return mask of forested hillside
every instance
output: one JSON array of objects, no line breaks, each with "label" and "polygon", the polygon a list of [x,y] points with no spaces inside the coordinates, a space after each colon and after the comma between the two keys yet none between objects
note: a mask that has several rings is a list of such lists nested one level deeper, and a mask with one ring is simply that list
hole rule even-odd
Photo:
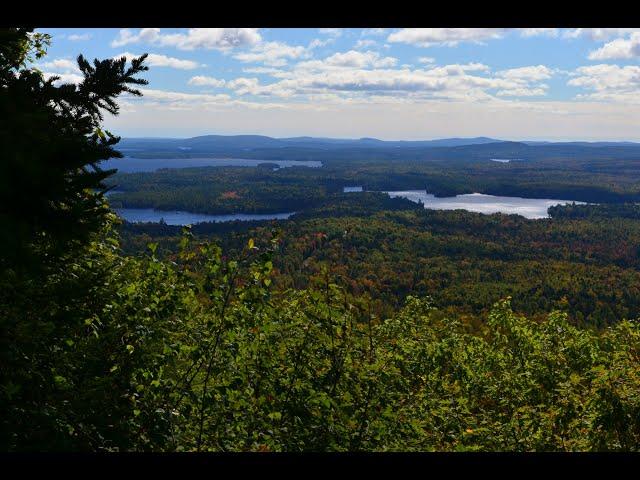
[{"label": "forested hillside", "polygon": [[322,168],[307,168],[301,167],[274,169],[274,164],[265,163],[256,168],[236,167],[214,167],[163,169],[153,172],[119,173],[108,179],[108,184],[116,186],[118,191],[111,197],[113,205],[131,207],[151,207],[163,209],[181,209],[214,214],[241,210],[256,212],[272,212],[297,206],[297,211],[319,205],[328,197],[341,192],[345,186],[361,186],[367,191],[424,190],[441,197],[478,192],[485,194],[534,198],[568,199],[587,202],[623,203],[640,201],[640,149],[636,149],[635,157],[624,160],[562,157],[558,159],[529,162],[516,161],[505,163],[465,158],[454,162],[445,159],[425,161],[407,159],[400,161],[384,160],[375,155],[365,160],[340,160],[330,157],[324,160]]},{"label": "forested hillside", "polygon": [[[291,222],[271,226],[203,225],[177,231],[165,225],[122,225],[104,196],[114,172],[101,170],[99,162],[117,156],[118,137],[102,129],[103,116],[118,114],[117,98],[124,93],[139,96],[147,59],[77,60],[84,80],[78,84],[57,84],[32,67],[32,60],[43,58],[51,38],[25,29],[0,30],[0,144],[2,148],[0,266],[0,448],[4,451],[262,451],[628,451],[640,449],[640,326],[637,321],[638,225],[629,205],[617,217],[585,207],[554,210],[552,219],[531,221],[515,216],[426,211],[409,202],[374,193],[356,197],[327,194]],[[635,195],[635,185],[614,184],[614,188]],[[257,205],[265,190],[245,193]]]},{"label": "forested hillside", "polygon": [[[407,295],[430,296],[438,307],[449,313],[463,316],[472,325],[482,325],[494,302],[511,295],[515,311],[538,319],[557,309],[566,313],[570,322],[588,328],[601,328],[624,319],[640,317],[640,223],[636,220],[640,207],[630,204],[551,207],[552,219],[530,220],[520,216],[499,214],[487,215],[463,211],[424,210],[419,204],[381,194],[339,194],[324,205],[267,226],[260,222],[201,223],[193,226],[192,231],[199,239],[215,239],[226,251],[239,252],[250,238],[263,239],[274,227],[281,231],[282,245],[274,263],[274,280],[278,288],[306,288],[327,270],[335,281],[356,297],[365,296],[375,303],[379,314],[390,315],[402,305]],[[121,229],[124,250],[131,255],[143,252],[149,242],[158,243],[158,255],[171,260],[179,248],[180,226],[149,224],[124,224]]]}]

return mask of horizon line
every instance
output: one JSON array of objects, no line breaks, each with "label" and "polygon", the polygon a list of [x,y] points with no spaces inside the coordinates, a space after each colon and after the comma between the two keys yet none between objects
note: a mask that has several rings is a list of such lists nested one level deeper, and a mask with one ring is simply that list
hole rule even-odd
[{"label": "horizon line", "polygon": [[321,140],[325,139],[330,140],[375,140],[385,142],[419,142],[456,139],[465,140],[483,138],[494,140],[497,142],[539,142],[562,143],[576,142],[591,143],[640,143],[640,139],[636,140],[620,139],[596,139],[572,138],[562,137],[562,139],[555,137],[547,137],[521,138],[517,139],[509,138],[497,138],[487,135],[437,137],[413,139],[385,139],[367,136],[359,137],[314,136],[310,135],[273,136],[259,133],[241,133],[231,134],[209,133],[187,136],[148,136],[118,135],[123,139],[167,139],[184,140],[206,136],[234,137],[243,136],[255,136],[276,139],[307,138]]}]

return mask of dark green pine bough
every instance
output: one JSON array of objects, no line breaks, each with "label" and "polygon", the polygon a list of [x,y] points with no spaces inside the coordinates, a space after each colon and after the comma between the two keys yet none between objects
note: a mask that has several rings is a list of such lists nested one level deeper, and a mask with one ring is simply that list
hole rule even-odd
[{"label": "dark green pine bough", "polygon": [[562,313],[554,313],[541,323],[513,314],[508,300],[497,303],[482,330],[471,335],[460,320],[438,314],[428,299],[408,297],[404,307],[388,318],[379,318],[361,301],[348,295],[326,274],[324,280],[305,290],[276,291],[272,284],[273,259],[281,247],[278,231],[258,241],[250,240],[237,258],[226,258],[215,244],[197,242],[187,228],[183,233],[179,254],[170,260],[159,260],[153,243],[144,257],[123,256],[114,225],[117,220],[104,200],[102,182],[111,172],[99,169],[99,161],[119,155],[113,148],[119,139],[101,130],[102,112],[117,114],[116,98],[123,93],[140,95],[132,86],[147,83],[136,76],[147,69],[142,56],[127,66],[125,59],[90,62],[77,58],[84,78],[78,85],[56,85],[28,64],[43,57],[50,38],[27,30],[11,29],[0,32],[0,108],[2,256],[0,260],[0,403],[0,448],[4,451],[301,451],[412,450],[423,451],[638,450],[640,445],[640,331],[637,321],[622,321],[600,333],[571,326]]}]

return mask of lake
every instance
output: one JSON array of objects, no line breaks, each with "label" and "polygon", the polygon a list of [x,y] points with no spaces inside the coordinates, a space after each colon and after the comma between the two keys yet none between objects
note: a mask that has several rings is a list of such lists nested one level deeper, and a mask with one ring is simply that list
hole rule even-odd
[{"label": "lake", "polygon": [[363,192],[363,187],[361,186],[346,186],[344,187],[343,188],[343,193],[358,192]]},{"label": "lake", "polygon": [[105,169],[117,168],[119,172],[123,173],[142,172],[149,172],[165,168],[174,168],[205,167],[209,166],[218,167],[230,166],[243,167],[255,167],[261,164],[277,164],[279,168],[284,168],[298,166],[313,168],[317,168],[322,167],[322,162],[318,161],[265,160],[253,159],[219,158],[177,158],[155,159],[125,157],[118,159],[109,159],[100,166]]},{"label": "lake", "polygon": [[236,214],[216,215],[202,214],[173,210],[167,211],[148,208],[122,208],[113,210],[121,217],[131,223],[152,222],[160,222],[161,218],[169,225],[182,225],[195,224],[205,222],[225,222],[237,220],[242,221],[287,219],[296,212],[286,213],[262,214]]},{"label": "lake", "polygon": [[[386,192],[392,197],[400,197],[416,202],[422,202],[427,209],[452,210],[459,209],[486,214],[498,213],[513,214],[518,214],[530,219],[548,218],[547,209],[551,206],[575,203],[571,200],[547,199],[535,199],[529,198],[496,196],[477,193],[458,195],[454,197],[439,198],[427,193],[423,191],[400,191]],[[575,204],[585,204],[576,200]]]}]

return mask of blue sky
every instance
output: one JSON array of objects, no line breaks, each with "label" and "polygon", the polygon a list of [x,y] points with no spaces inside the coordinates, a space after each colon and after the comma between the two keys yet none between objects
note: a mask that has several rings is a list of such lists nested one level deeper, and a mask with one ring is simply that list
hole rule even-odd
[{"label": "blue sky", "polygon": [[37,65],[47,75],[59,75],[62,81],[74,82],[80,80],[75,62],[77,54],[99,58],[150,53],[143,98],[123,97],[121,115],[106,119],[106,126],[121,136],[184,137],[205,134],[259,134],[282,137],[302,135],[356,138],[365,136],[386,139],[426,139],[459,136],[488,136],[506,139],[591,140],[640,140],[640,29],[530,29],[272,29],[238,28],[202,29],[42,29],[53,36],[48,56]]}]

